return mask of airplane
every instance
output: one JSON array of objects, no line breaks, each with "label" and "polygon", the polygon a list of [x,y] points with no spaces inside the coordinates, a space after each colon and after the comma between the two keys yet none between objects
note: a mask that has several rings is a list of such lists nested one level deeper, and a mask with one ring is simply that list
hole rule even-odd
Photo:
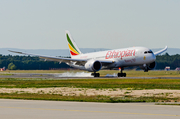
[{"label": "airplane", "polygon": [[149,48],[143,47],[133,47],[118,49],[109,50],[96,52],[88,53],[83,54],[78,47],[70,34],[70,32],[66,30],[65,32],[68,43],[69,50],[71,57],[72,58],[68,58],[56,57],[39,55],[20,52],[8,50],[11,52],[16,53],[33,56],[36,56],[42,59],[45,59],[45,61],[55,61],[60,62],[58,63],[64,62],[70,66],[79,69],[88,71],[93,73],[91,75],[95,77],[100,77],[100,74],[98,73],[97,72],[103,69],[109,69],[111,70],[120,69],[120,72],[116,75],[119,77],[126,77],[126,73],[123,73],[124,68],[127,67],[134,66],[138,66],[146,72],[155,68],[156,64],[155,59],[156,61],[156,56],[162,53],[167,50],[167,46],[163,49],[154,53]]}]

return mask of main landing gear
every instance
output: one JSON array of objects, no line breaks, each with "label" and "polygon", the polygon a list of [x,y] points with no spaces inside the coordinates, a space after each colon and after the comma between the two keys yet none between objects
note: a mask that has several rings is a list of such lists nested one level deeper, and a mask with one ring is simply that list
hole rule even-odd
[{"label": "main landing gear", "polygon": [[95,72],[90,74],[95,77],[100,77],[100,74]]},{"label": "main landing gear", "polygon": [[117,76],[120,77],[126,77],[126,73],[123,73],[123,69],[125,68],[122,68],[120,69],[121,73],[118,73]]}]

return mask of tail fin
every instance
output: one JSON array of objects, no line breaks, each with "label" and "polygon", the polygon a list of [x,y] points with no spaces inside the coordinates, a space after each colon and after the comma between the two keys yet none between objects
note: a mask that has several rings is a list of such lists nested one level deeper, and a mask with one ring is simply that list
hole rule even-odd
[{"label": "tail fin", "polygon": [[77,46],[75,42],[72,38],[69,32],[70,31],[65,31],[67,39],[70,52],[71,56],[71,57],[76,56],[80,54],[82,54],[78,47]]}]

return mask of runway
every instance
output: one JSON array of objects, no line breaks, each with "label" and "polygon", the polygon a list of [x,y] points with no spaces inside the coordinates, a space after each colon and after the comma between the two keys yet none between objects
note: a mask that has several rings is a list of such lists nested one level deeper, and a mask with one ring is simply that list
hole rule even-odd
[{"label": "runway", "polygon": [[[82,77],[83,76],[79,77],[78,76],[76,77],[68,77],[70,76],[64,77],[60,76],[59,78],[60,73],[12,73],[12,75],[0,75],[0,78],[35,78],[50,79],[94,79],[94,77]],[[125,77],[109,76],[103,76],[99,77],[95,77],[97,79],[108,78],[106,79],[111,78],[120,78],[127,79],[125,78],[130,79],[180,79],[180,77]]]},{"label": "runway", "polygon": [[154,103],[102,103],[80,102],[72,102],[50,101],[46,101],[16,100],[4,99],[0,99],[0,115],[1,119],[51,119],[104,119],[115,119],[120,118],[125,119],[130,119],[134,118],[139,119],[171,119],[179,119],[180,117],[180,106],[155,105]]}]

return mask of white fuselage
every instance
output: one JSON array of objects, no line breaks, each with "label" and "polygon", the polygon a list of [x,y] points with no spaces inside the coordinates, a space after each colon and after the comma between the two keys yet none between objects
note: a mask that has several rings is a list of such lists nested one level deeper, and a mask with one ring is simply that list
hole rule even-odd
[{"label": "white fuselage", "polygon": [[[156,58],[154,54],[150,49],[143,47],[132,47],[128,48],[118,49],[103,51],[90,53],[82,54],[75,56],[72,57],[73,60],[73,58],[78,59],[95,60],[99,60],[110,61],[115,62],[111,64],[106,66],[107,67],[102,67],[102,69],[105,68],[110,68],[108,69],[122,67],[134,66],[138,66],[146,64],[149,64],[155,61]],[[82,66],[78,67],[74,65],[74,67],[82,69],[85,69]],[[72,64],[71,66],[73,66]]]}]

